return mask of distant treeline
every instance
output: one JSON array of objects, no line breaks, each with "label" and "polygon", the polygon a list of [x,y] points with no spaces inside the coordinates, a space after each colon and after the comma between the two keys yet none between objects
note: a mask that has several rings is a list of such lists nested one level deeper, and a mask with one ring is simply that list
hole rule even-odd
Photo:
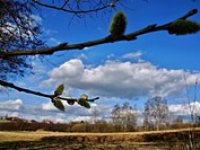
[{"label": "distant treeline", "polygon": [[51,123],[53,124],[42,123],[36,122],[38,123],[19,122],[3,122],[5,123],[0,123],[0,130],[3,131],[47,131],[66,132],[122,132],[127,131],[131,132],[136,130],[131,126],[125,130],[122,126],[118,125],[114,125],[106,122],[100,123],[91,124],[83,122],[84,123],[72,123],[66,124],[56,123],[58,124]]},{"label": "distant treeline", "polygon": [[[3,131],[44,131],[63,132],[99,132],[103,133],[108,132],[130,132],[141,131],[145,131],[145,128],[142,126],[135,128],[132,126],[125,127],[120,125],[116,125],[104,121],[95,123],[96,124],[86,123],[88,122],[73,123],[63,124],[59,123],[53,124],[55,123],[41,123],[37,122],[33,123],[24,122],[18,121],[20,122],[4,122],[0,123],[0,130]],[[191,127],[191,124],[182,123],[180,124],[172,124],[166,127],[167,126],[159,127],[164,130],[168,129],[172,129],[185,128]]]}]

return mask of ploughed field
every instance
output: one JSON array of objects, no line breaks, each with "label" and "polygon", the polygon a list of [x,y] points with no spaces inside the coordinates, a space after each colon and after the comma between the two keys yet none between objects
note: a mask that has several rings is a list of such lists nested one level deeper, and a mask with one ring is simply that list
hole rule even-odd
[{"label": "ploughed field", "polygon": [[35,132],[22,132],[24,131],[8,132],[4,131],[0,132],[0,149],[44,149],[53,149],[60,150],[58,149],[75,150],[104,150],[102,149],[111,150],[118,150],[122,149],[127,150],[155,150],[153,149],[160,150],[189,150],[192,146],[192,149],[196,150],[200,150],[200,128],[196,128],[194,129],[189,129],[169,130],[161,131],[143,132],[121,133],[75,133],[53,132],[45,132],[41,131]]}]

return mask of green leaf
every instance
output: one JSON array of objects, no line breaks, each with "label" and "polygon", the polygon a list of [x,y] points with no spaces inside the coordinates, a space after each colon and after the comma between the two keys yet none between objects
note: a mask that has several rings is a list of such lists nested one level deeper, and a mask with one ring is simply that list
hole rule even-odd
[{"label": "green leaf", "polygon": [[169,34],[173,34],[180,35],[190,34],[198,32],[200,29],[200,24],[196,22],[182,19],[179,19],[179,20],[171,24],[168,28],[168,30]]},{"label": "green leaf", "polygon": [[64,89],[64,85],[62,84],[60,84],[56,89],[54,92],[55,97],[56,96],[58,96],[62,95]]},{"label": "green leaf", "polygon": [[121,11],[117,12],[119,13],[116,13],[112,20],[109,30],[109,32],[110,32],[112,36],[119,36],[124,34],[126,27],[127,23],[125,14]]},{"label": "green leaf", "polygon": [[53,98],[52,101],[53,105],[60,110],[63,111],[65,110],[65,108],[62,102],[59,98]]},{"label": "green leaf", "polygon": [[90,104],[88,103],[86,99],[80,98],[79,97],[78,104],[84,107],[89,109],[90,108]]}]

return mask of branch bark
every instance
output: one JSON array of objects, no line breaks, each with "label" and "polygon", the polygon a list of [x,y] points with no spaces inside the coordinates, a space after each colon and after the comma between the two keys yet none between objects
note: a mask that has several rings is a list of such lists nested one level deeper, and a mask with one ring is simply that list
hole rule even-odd
[{"label": "branch bark", "polygon": [[68,43],[63,43],[56,46],[46,48],[35,50],[15,50],[10,52],[6,50],[0,52],[0,57],[20,56],[25,55],[39,55],[37,54],[44,55],[50,55],[54,53],[55,52],[61,51],[78,50],[84,50],[85,47],[89,47],[99,45],[108,43],[112,43],[122,41],[127,41],[136,40],[138,36],[145,34],[154,32],[159,31],[168,30],[169,26],[176,21],[180,19],[186,19],[191,16],[192,16],[198,12],[198,10],[197,9],[193,9],[181,17],[175,20],[165,24],[158,26],[156,24],[150,25],[146,27],[131,33],[125,35],[117,36],[119,37],[114,37],[110,35],[103,38],[91,41],[81,43],[73,44],[69,45]]},{"label": "branch bark", "polygon": [[[1,80],[0,81],[0,85],[5,86],[3,87],[8,87],[16,90],[20,92],[24,92],[25,93],[34,95],[42,97],[49,98],[50,100],[54,98],[56,96],[52,94],[47,94],[32,90],[25,88],[20,87],[15,85],[12,83]],[[57,97],[60,99],[67,101],[78,101],[78,98],[66,97]],[[94,101],[99,99],[99,97],[97,97],[89,99],[86,101],[90,102],[94,102]]]}]

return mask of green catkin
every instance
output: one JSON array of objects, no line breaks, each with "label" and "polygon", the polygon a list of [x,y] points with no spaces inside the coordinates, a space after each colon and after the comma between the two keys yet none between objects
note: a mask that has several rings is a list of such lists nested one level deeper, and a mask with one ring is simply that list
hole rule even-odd
[{"label": "green catkin", "polygon": [[168,28],[169,35],[170,34],[183,35],[188,34],[192,34],[198,32],[200,29],[200,24],[196,22],[182,19],[179,19],[179,20],[171,24]]},{"label": "green catkin", "polygon": [[124,34],[126,27],[127,23],[125,14],[121,11],[117,13],[116,13],[112,20],[109,31],[112,36],[119,36]]}]

